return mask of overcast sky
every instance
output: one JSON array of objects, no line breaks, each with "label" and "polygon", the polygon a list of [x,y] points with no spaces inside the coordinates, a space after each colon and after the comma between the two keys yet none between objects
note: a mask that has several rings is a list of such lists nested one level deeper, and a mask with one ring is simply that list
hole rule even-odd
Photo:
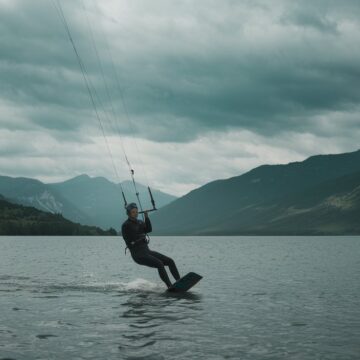
[{"label": "overcast sky", "polygon": [[0,0],[0,175],[33,177],[48,182],[62,180],[84,173],[94,176],[104,176],[112,180],[127,180],[129,176],[122,149],[124,147],[140,181],[176,195],[180,195],[211,180],[238,175],[263,163],[284,163],[301,160],[313,154],[353,151],[360,148],[360,2],[343,0],[292,1],[288,0],[259,1],[255,0],[181,0],[177,1],[159,0],[61,0],[63,10],[93,91],[97,109],[120,177],[116,176],[74,52],[53,0]]}]

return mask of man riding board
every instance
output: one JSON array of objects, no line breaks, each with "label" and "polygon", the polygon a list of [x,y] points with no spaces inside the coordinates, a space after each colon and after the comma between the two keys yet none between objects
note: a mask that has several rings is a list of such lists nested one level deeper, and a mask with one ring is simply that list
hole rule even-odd
[{"label": "man riding board", "polygon": [[169,289],[172,285],[166,270],[164,266],[168,266],[172,275],[177,280],[181,279],[175,263],[172,259],[158,252],[150,250],[148,243],[147,234],[152,231],[152,226],[147,212],[144,211],[145,221],[139,220],[138,217],[138,208],[136,203],[130,203],[126,208],[128,218],[122,225],[122,235],[134,261],[139,264],[150,267],[157,268],[161,279]]}]

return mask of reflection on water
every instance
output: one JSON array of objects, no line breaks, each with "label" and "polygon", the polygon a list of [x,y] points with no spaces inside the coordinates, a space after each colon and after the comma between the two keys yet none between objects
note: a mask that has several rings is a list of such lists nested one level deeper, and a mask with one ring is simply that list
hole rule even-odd
[{"label": "reflection on water", "polygon": [[[202,309],[201,304],[201,296],[193,293],[182,294],[172,294],[164,292],[158,293],[146,292],[148,293],[135,293],[128,297],[126,301],[119,306],[120,314],[119,316],[125,319],[128,327],[119,340],[119,348],[124,356],[133,359],[140,359],[161,358],[160,354],[151,350],[145,356],[143,348],[155,346],[157,342],[172,341],[176,341],[178,337],[176,333],[177,322],[184,323],[188,320],[194,322],[199,315]],[[136,355],[138,349],[138,355]]]},{"label": "reflection on water", "polygon": [[184,294],[167,293],[155,270],[135,265],[129,256],[125,258],[117,238],[10,238],[0,238],[0,359],[32,360],[39,359],[106,359],[189,360],[248,359],[305,360],[320,359],[347,360],[358,359],[360,331],[360,237],[334,238],[263,238],[259,237],[221,238],[153,238],[153,247],[175,258],[181,272],[194,271],[205,277],[191,291]]}]

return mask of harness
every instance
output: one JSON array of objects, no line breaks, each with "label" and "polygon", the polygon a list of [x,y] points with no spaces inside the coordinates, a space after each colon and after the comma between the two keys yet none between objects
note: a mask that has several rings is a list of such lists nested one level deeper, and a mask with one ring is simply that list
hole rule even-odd
[{"label": "harness", "polygon": [[129,250],[135,246],[135,245],[141,242],[146,242],[144,243],[149,244],[150,240],[150,238],[148,234],[145,234],[145,237],[137,240],[136,241],[132,241],[129,243],[130,247],[128,246],[125,247],[125,256],[128,248]]}]

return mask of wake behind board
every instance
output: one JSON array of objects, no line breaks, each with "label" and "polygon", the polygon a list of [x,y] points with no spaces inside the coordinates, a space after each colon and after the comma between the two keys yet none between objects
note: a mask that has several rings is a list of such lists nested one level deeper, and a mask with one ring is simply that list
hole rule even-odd
[{"label": "wake behind board", "polygon": [[202,276],[193,272],[190,272],[184,276],[174,283],[167,291],[172,292],[185,292],[191,288],[198,282],[202,279]]}]

